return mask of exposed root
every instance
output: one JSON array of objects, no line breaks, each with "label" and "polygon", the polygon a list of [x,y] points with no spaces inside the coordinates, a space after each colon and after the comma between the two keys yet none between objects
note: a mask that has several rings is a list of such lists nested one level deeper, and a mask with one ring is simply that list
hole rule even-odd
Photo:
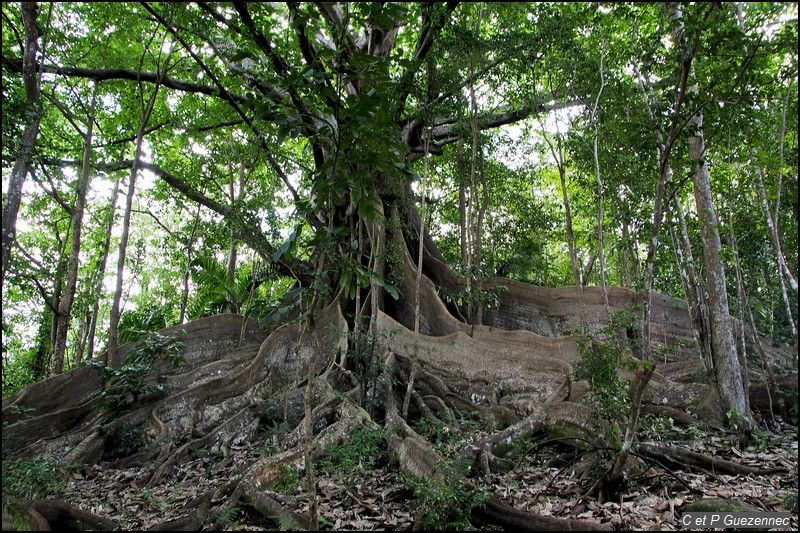
[{"label": "exposed root", "polygon": [[750,475],[763,476],[787,471],[785,467],[777,467],[760,469],[726,460],[674,446],[646,444],[640,444],[634,447],[638,455],[666,463],[691,468],[734,475]]},{"label": "exposed root", "polygon": [[202,446],[229,426],[240,420],[249,408],[249,406],[247,406],[225,421],[214,430],[201,437],[192,440],[181,446],[162,462],[153,473],[147,483],[147,487],[153,487],[162,477],[166,473],[172,468],[175,463],[187,453]]},{"label": "exposed root", "polygon": [[[108,531],[116,529],[120,526],[113,520],[88,512],[59,500],[48,499],[42,500],[19,500],[15,499],[8,503],[25,512],[30,530],[37,531],[60,530],[103,530]],[[2,529],[6,530],[5,522]]]},{"label": "exposed root", "polygon": [[642,406],[642,413],[660,416],[665,416],[671,418],[674,422],[683,426],[689,426],[697,421],[694,417],[681,410],[671,407],[662,405],[644,404]]},{"label": "exposed root", "polygon": [[526,531],[608,531],[613,529],[609,525],[597,523],[593,521],[561,518],[518,510],[496,499],[473,509],[472,516],[476,521],[489,525],[496,525],[506,529],[510,529]]},{"label": "exposed root", "polygon": [[238,487],[231,499],[238,499],[250,506],[264,516],[274,520],[281,525],[282,529],[301,530],[309,530],[309,523],[306,518],[285,508],[286,506],[262,490],[247,482],[242,482]]}]

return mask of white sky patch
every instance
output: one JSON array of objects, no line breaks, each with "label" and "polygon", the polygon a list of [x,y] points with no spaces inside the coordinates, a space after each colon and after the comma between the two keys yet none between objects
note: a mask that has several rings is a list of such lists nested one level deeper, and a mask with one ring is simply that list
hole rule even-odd
[{"label": "white sky patch", "polygon": [[192,152],[199,155],[206,156],[208,155],[208,150],[202,145],[194,141],[190,141],[190,148]]},{"label": "white sky patch", "polygon": [[180,102],[181,98],[177,93],[171,91],[166,98],[167,104],[171,112],[175,112]]}]

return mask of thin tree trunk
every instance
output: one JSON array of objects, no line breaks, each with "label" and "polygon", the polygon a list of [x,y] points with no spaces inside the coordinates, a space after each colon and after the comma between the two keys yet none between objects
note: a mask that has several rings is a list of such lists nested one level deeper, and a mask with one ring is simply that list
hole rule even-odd
[{"label": "thin tree trunk", "polygon": [[39,381],[47,377],[49,367],[48,362],[48,357],[52,348],[50,331],[54,320],[54,313],[49,304],[46,303],[42,312],[37,333],[37,348],[34,357],[31,372],[33,382]]},{"label": "thin tree trunk", "polygon": [[2,289],[16,235],[16,223],[25,179],[31,167],[33,152],[39,132],[39,127],[42,113],[40,98],[41,79],[36,73],[36,59],[38,47],[39,29],[37,22],[37,2],[22,2],[21,10],[25,36],[25,48],[23,58],[23,83],[27,102],[26,109],[26,125],[21,138],[19,152],[13,167],[2,211],[2,264],[0,268],[0,290]]},{"label": "thin tree trunk", "polygon": [[[478,211],[475,229],[474,250],[475,259],[474,260],[478,276],[482,276],[483,258],[483,249],[482,242],[485,216],[489,201],[488,185],[485,173],[485,160],[481,150],[479,159],[480,165],[481,200]],[[483,306],[479,299],[475,313],[474,325],[481,325]],[[481,289],[481,281],[478,279],[475,284]]]},{"label": "thin tree trunk", "polygon": [[790,80],[783,103],[781,118],[781,127],[779,139],[779,164],[776,182],[776,200],[774,212],[774,221],[776,232],[778,232],[779,224],[783,176],[784,154],[784,145],[786,126],[786,117],[789,98],[794,84],[794,76]]},{"label": "thin tree trunk", "polygon": [[104,281],[114,222],[114,217],[116,210],[116,203],[118,195],[120,182],[120,175],[118,174],[115,180],[109,206],[109,215],[106,236],[103,246],[100,263],[97,269],[97,281],[94,290],[94,302],[88,334],[87,349],[87,359],[90,360],[94,357],[94,350],[96,329],[99,317],[99,307]]},{"label": "thin tree trunk", "polygon": [[670,34],[674,42],[681,43],[678,48],[681,67],[679,74],[671,113],[672,117],[672,126],[666,141],[657,122],[658,118],[654,110],[655,98],[652,87],[645,89],[642,76],[634,61],[634,68],[637,75],[637,80],[645,106],[651,119],[656,125],[656,137],[659,168],[659,175],[656,185],[653,207],[652,233],[648,244],[645,262],[642,329],[643,351],[643,358],[649,361],[651,348],[650,318],[651,314],[651,296],[654,280],[654,269],[664,208],[663,203],[666,184],[672,180],[672,171],[669,161],[671,149],[673,145],[677,122],[684,100],[684,90],[693,55],[684,42],[684,31],[681,8],[672,2],[668,7],[669,18],[673,23]]},{"label": "thin tree trunk", "polygon": [[77,185],[76,201],[73,210],[71,225],[71,248],[66,270],[66,290],[59,304],[58,322],[56,330],[56,341],[53,356],[51,374],[56,375],[62,372],[73,302],[76,290],[79,265],[79,256],[81,243],[82,223],[86,200],[86,196],[91,176],[90,172],[92,149],[93,128],[95,120],[96,105],[98,85],[95,83],[87,124],[87,128],[84,140],[84,145],[81,175]]},{"label": "thin tree trunk", "polygon": [[604,214],[603,206],[604,196],[603,183],[601,177],[599,161],[599,133],[597,121],[597,111],[599,102],[605,85],[603,55],[601,50],[600,61],[600,85],[591,115],[591,120],[594,126],[594,136],[593,143],[595,168],[598,191],[598,213],[597,217],[598,233],[598,253],[601,283],[606,314],[610,316],[610,312],[606,279],[603,237],[604,229],[603,230]]},{"label": "thin tree trunk", "polygon": [[632,287],[634,279],[633,274],[633,270],[634,264],[638,263],[638,258],[635,253],[633,241],[629,231],[628,218],[626,213],[622,219],[622,250],[620,253],[622,260],[622,285],[626,287]]},{"label": "thin tree trunk", "polygon": [[466,194],[466,171],[464,163],[463,143],[459,142],[457,149],[457,170],[459,178],[459,217],[460,239],[461,263],[462,271],[465,275],[467,271],[469,249],[468,251],[467,235]]},{"label": "thin tree trunk", "polygon": [[[419,316],[420,294],[420,287],[422,280],[422,268],[423,252],[425,249],[425,225],[426,209],[425,196],[427,193],[426,188],[428,177],[428,134],[426,133],[423,141],[425,148],[425,170],[422,175],[420,202],[422,203],[422,207],[419,219],[419,252],[417,256],[417,271],[414,294],[414,333],[419,333]],[[406,393],[403,399],[403,417],[408,417],[408,408],[411,402],[411,395],[414,391],[414,381],[417,376],[417,359],[416,355],[412,355],[411,364],[411,371],[408,378],[408,384],[406,387]]]},{"label": "thin tree trunk", "polygon": [[197,212],[194,219],[187,247],[186,257],[187,257],[186,267],[183,274],[183,289],[181,298],[180,309],[179,323],[183,324],[185,320],[188,301],[189,287],[190,268],[193,258],[193,247],[195,240],[196,230],[198,225],[201,206],[199,203],[197,207]]},{"label": "thin tree trunk", "polygon": [[756,166],[757,186],[758,192],[765,215],[772,245],[778,268],[778,276],[781,293],[790,326],[793,339],[797,339],[797,330],[795,321],[793,317],[790,303],[786,287],[786,281],[787,279],[793,291],[797,294],[797,282],[787,267],[782,251],[779,237],[770,209],[763,183],[762,173],[760,168]]},{"label": "thin tree trunk", "polygon": [[[744,305],[746,310],[751,332],[751,337],[753,344],[758,352],[761,363],[766,375],[767,383],[767,390],[771,423],[775,424],[773,397],[775,390],[774,367],[774,361],[770,353],[763,347],[753,314],[752,308],[749,303],[746,287],[742,295],[745,299]],[[751,281],[754,279],[751,269]]]},{"label": "thin tree trunk", "polygon": [[83,359],[83,354],[85,351],[86,343],[88,336],[88,324],[90,320],[89,314],[90,312],[88,307],[81,322],[76,337],[76,344],[73,361],[72,368],[75,368]]},{"label": "thin tree trunk", "polygon": [[[654,202],[653,219],[651,239],[648,244],[644,276],[643,319],[642,323],[643,331],[642,337],[645,361],[650,359],[650,331],[651,297],[654,280],[654,270],[656,253],[658,246],[660,229],[663,219],[663,198],[665,186],[671,179],[672,175],[671,166],[667,164],[662,164],[658,182],[657,180]],[[666,148],[662,143],[659,148],[659,160],[663,161]]]},{"label": "thin tree trunk", "polygon": [[678,221],[686,264],[686,274],[690,292],[689,301],[694,302],[693,323],[696,330],[696,334],[700,340],[701,349],[700,353],[706,369],[712,377],[715,376],[714,369],[714,362],[710,334],[710,322],[706,294],[697,277],[697,271],[682,204],[680,198],[676,196],[674,200],[675,209]]},{"label": "thin tree trunk", "polygon": [[701,359],[707,372],[713,376],[713,371],[711,365],[709,352],[704,348],[702,328],[703,319],[700,314],[700,307],[697,298],[697,289],[689,279],[688,269],[685,261],[681,244],[677,238],[675,229],[673,224],[668,224],[669,231],[679,273],[692,324],[693,337],[695,348]]},{"label": "thin tree trunk", "polygon": [[[229,246],[227,266],[227,278],[231,283],[235,280],[235,275],[237,259],[237,245],[233,228],[231,228],[229,239]],[[233,173],[231,173],[229,184],[229,197],[232,209],[235,209],[236,198],[235,189],[235,181]],[[240,162],[239,171],[239,179],[240,197],[243,191],[244,173],[244,164]]]},{"label": "thin tree trunk", "polygon": [[424,157],[425,157],[424,165],[425,167],[421,181],[421,209],[419,233],[419,244],[415,286],[414,311],[414,332],[419,334],[420,318],[420,291],[423,263],[424,240],[426,215],[426,183],[428,176],[428,153],[429,141],[426,133],[423,140],[425,149]]},{"label": "thin tree trunk", "polygon": [[[466,221],[467,235],[467,262],[465,271],[466,281],[466,289],[468,293],[466,317],[471,324],[474,320],[474,313],[475,307],[471,297],[475,266],[475,230],[474,226],[476,206],[476,182],[478,143],[477,105],[474,83],[470,82],[469,86],[470,104],[471,153],[470,165],[469,196]],[[470,80],[473,70],[472,59],[469,65]]]},{"label": "thin tree trunk", "polygon": [[[67,253],[63,243],[59,243],[60,253],[54,282],[53,306],[57,311],[60,307],[60,303],[62,298],[63,292],[65,273],[67,266]],[[51,322],[50,343],[50,349],[54,350],[56,342],[57,334],[59,312],[55,311]],[[52,364],[52,353],[50,359]]]},{"label": "thin tree trunk", "polygon": [[566,170],[564,166],[563,153],[561,146],[560,133],[557,129],[556,139],[558,150],[554,146],[545,133],[544,126],[540,121],[542,129],[542,134],[550,150],[552,156],[555,161],[559,175],[563,202],[565,213],[566,236],[571,262],[573,277],[576,286],[582,287],[581,274],[576,251],[571,211],[566,182]]},{"label": "thin tree trunk", "polygon": [[135,144],[135,156],[131,168],[126,199],[121,239],[119,247],[115,293],[110,313],[110,321],[108,347],[106,357],[107,365],[116,368],[121,364],[117,357],[117,343],[118,328],[121,312],[120,307],[122,295],[125,260],[129,235],[131,214],[137,174],[141,156],[144,133],[160,87],[161,82],[166,72],[169,60],[168,56],[161,71],[149,100],[143,112],[137,133]]}]

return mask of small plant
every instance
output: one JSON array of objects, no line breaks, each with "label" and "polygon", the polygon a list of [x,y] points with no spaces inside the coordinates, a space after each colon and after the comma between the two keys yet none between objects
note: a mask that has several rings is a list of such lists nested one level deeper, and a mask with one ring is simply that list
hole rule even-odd
[{"label": "small plant", "polygon": [[425,436],[428,441],[432,443],[437,451],[446,458],[455,457],[459,455],[459,451],[465,443],[465,441],[460,434],[446,425],[434,422],[422,416],[416,424],[420,434]]},{"label": "small plant", "polygon": [[286,464],[279,464],[278,471],[280,475],[280,481],[276,484],[275,489],[277,492],[288,495],[294,493],[299,486],[300,480],[300,476],[297,470]]},{"label": "small plant", "polygon": [[232,506],[230,507],[224,507],[217,512],[216,521],[223,529],[230,530],[237,522],[241,509],[237,506]]},{"label": "small plant", "polygon": [[747,446],[745,451],[752,452],[762,452],[767,451],[772,447],[771,436],[769,432],[758,429],[754,429],[751,435],[751,440]]},{"label": "small plant", "polygon": [[10,496],[25,499],[38,499],[55,493],[65,481],[69,470],[57,458],[47,455],[34,458],[24,458],[2,461],[2,492],[4,496]]},{"label": "small plant", "polygon": [[163,510],[166,508],[166,503],[160,498],[156,496],[154,490],[150,488],[143,488],[139,494],[139,498],[142,504],[146,509]]},{"label": "small plant", "polygon": [[181,500],[184,496],[183,492],[179,489],[167,495],[164,501],[168,505],[172,506]]},{"label": "small plant", "polygon": [[438,480],[422,479],[410,476],[403,476],[405,483],[413,490],[413,504],[420,512],[419,524],[426,530],[461,530],[474,529],[469,520],[470,513],[474,507],[481,505],[487,501],[490,495],[486,490],[469,488],[460,480]]},{"label": "small plant", "polygon": [[155,333],[140,341],[137,345],[127,356],[122,366],[118,369],[104,366],[101,361],[95,360],[86,363],[97,368],[106,385],[95,397],[102,407],[110,414],[117,414],[122,412],[141,397],[153,393],[167,393],[168,389],[164,384],[152,382],[158,362],[162,361],[175,368],[185,363],[183,355],[185,344],[171,337]]},{"label": "small plant", "polygon": [[323,456],[319,458],[317,465],[320,470],[331,472],[337,471],[350,472],[357,470],[365,471],[374,468],[385,448],[385,436],[383,430],[376,430],[366,425],[353,431],[347,443],[329,446]]},{"label": "small plant", "polygon": [[668,433],[672,433],[676,430],[673,419],[666,416],[659,416],[648,414],[643,414],[640,419],[640,425],[644,433],[650,438],[657,440],[662,440]]},{"label": "small plant", "polygon": [[577,336],[576,341],[579,349],[580,359],[575,368],[575,380],[588,380],[590,387],[589,398],[591,406],[600,417],[608,421],[617,422],[627,417],[631,408],[628,392],[629,385],[627,381],[620,379],[618,372],[620,368],[636,370],[638,365],[632,355],[626,332],[635,331],[636,315],[634,307],[613,313],[609,324],[599,331],[597,335]]}]

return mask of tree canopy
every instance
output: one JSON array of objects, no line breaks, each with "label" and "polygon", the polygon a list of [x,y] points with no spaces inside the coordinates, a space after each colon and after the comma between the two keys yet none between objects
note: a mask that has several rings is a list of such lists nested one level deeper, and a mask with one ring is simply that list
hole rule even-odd
[{"label": "tree canopy", "polygon": [[[56,389],[65,371],[101,390],[93,401],[120,408],[134,421],[142,402],[198,393],[197,403],[229,394],[224,414],[266,387],[285,402],[303,405],[293,443],[310,466],[322,394],[342,436],[358,424],[384,423],[388,448],[406,450],[418,435],[408,425],[413,417],[442,421],[491,404],[493,420],[517,416],[469,450],[486,473],[505,434],[520,436],[589,409],[609,427],[599,448],[614,451],[592,493],[618,492],[629,453],[664,457],[634,444],[640,406],[661,407],[674,416],[702,412],[736,430],[742,444],[750,438],[762,384],[770,403],[782,373],[797,366],[780,348],[797,345],[798,183],[797,5],[779,3],[558,3],[236,2],[7,2],[2,4],[3,398],[43,380]],[[252,356],[252,369],[203,394],[170,375],[180,392],[145,383],[155,352],[176,356],[161,332],[194,331],[190,349],[205,355],[198,339],[214,334],[242,350],[264,341]],[[418,474],[440,457],[402,452],[402,467]],[[704,378],[691,387],[672,373],[688,360]],[[311,344],[288,377],[289,345]],[[182,428],[162,423],[159,438],[183,443]],[[579,405],[572,381],[588,382],[591,401]],[[153,484],[177,459],[159,454],[160,464],[147,483]],[[69,458],[88,456],[94,437],[87,437]],[[192,368],[204,385],[208,370],[201,354]],[[344,393],[357,397],[361,411],[346,411]],[[192,445],[223,430],[210,431],[192,430]],[[589,435],[596,420],[584,416],[580,428]],[[69,394],[63,405],[88,406]],[[469,382],[471,397],[452,391]],[[530,382],[509,394],[515,378]],[[235,494],[248,494],[249,477]],[[133,379],[139,388],[116,390]]]}]

